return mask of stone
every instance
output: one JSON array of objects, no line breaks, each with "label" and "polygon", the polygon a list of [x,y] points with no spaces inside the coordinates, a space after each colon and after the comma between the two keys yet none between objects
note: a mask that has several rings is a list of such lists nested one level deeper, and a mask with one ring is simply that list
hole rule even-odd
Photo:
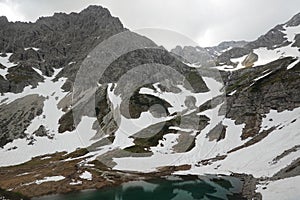
[{"label": "stone", "polygon": [[48,129],[47,131],[44,125],[40,125],[38,129],[32,133],[34,134],[32,135],[35,135],[39,137],[47,137],[48,135]]},{"label": "stone", "polygon": [[254,64],[258,59],[258,55],[252,52],[251,53],[247,55],[247,57],[243,60],[241,64],[246,67],[252,67]]}]

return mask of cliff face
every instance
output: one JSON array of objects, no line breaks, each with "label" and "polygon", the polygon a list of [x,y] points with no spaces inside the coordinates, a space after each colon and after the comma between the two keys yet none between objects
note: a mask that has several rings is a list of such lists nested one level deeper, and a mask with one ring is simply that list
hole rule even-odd
[{"label": "cliff face", "polygon": [[[36,83],[42,81],[38,73],[31,69],[34,68],[41,70],[42,74],[49,77],[53,75],[54,68],[65,68],[58,77],[73,77],[79,64],[96,45],[109,37],[125,30],[119,19],[112,17],[107,9],[96,6],[91,6],[79,13],[72,13],[68,15],[63,13],[57,13],[50,17],[41,17],[34,23],[13,22],[8,22],[6,18],[2,17],[0,21],[1,25],[0,36],[0,51],[5,57],[5,53],[13,53],[9,58],[10,62],[14,63],[14,67],[9,69],[10,73],[5,77],[0,77],[6,79],[0,86],[0,92],[12,92],[16,93],[22,91],[24,87],[29,85],[36,86]],[[30,76],[25,76],[26,72],[30,73]]]},{"label": "cliff face", "polygon": [[[15,111],[12,108],[11,113],[5,108],[6,104],[11,107],[17,104],[18,99],[30,94],[42,94],[50,102],[52,97],[55,101],[52,105],[58,114],[47,117],[46,108],[41,109],[45,112],[39,121],[50,121],[59,124],[58,128],[40,124],[47,131],[52,130],[52,134],[75,130],[77,125],[83,116],[97,117],[101,122],[106,115],[112,116],[112,109],[108,108],[110,103],[107,97],[103,95],[107,90],[107,84],[117,82],[122,76],[136,67],[146,64],[166,65],[184,76],[190,77],[188,81],[196,83],[191,87],[197,92],[207,92],[208,88],[196,71],[181,62],[164,49],[159,47],[149,39],[131,32],[124,28],[119,19],[111,16],[107,9],[97,6],[90,6],[79,13],[56,13],[50,17],[41,17],[34,23],[8,22],[5,16],[0,18],[1,27],[0,34],[1,69],[0,78],[0,91],[3,95],[1,106],[6,110],[2,115],[4,119],[13,117]],[[28,130],[30,123],[37,115],[33,115],[18,132],[13,134],[8,128],[3,128],[1,135],[1,147],[14,139],[22,137],[30,138],[32,133]],[[88,84],[90,82],[103,84],[100,89],[101,93],[96,93],[101,100],[88,109],[85,103],[74,103],[89,98],[88,102],[94,102],[92,94],[87,91],[94,87]],[[148,98],[143,99],[145,108],[137,109],[141,100],[136,101],[130,108],[132,116],[139,116],[143,112],[147,111],[151,103],[157,102]],[[75,79],[80,68],[84,79],[81,85],[72,93]],[[122,95],[126,96],[129,91],[122,83]],[[145,76],[153,76],[151,68],[143,72]],[[143,80],[139,76],[130,80],[136,84]],[[114,120],[110,123],[109,119],[103,126],[116,126]],[[158,83],[164,77],[155,71]],[[79,116],[74,117],[73,109],[79,110]],[[118,35],[116,41],[108,38]],[[91,114],[98,108],[96,116]],[[105,69],[102,77],[98,74]],[[108,45],[103,50],[101,44]],[[128,96],[123,99],[131,102]],[[23,111],[27,113],[27,106]],[[12,93],[13,99],[8,95]],[[14,126],[12,121],[10,127]],[[147,84],[154,84],[153,81]],[[82,91],[78,91],[81,86]],[[36,126],[36,131],[40,130]],[[107,128],[107,132],[112,132]],[[171,84],[180,84],[175,82]]]}]

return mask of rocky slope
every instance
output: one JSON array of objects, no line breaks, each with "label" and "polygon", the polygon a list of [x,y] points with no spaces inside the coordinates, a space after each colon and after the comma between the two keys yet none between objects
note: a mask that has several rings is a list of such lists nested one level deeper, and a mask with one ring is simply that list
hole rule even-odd
[{"label": "rocky slope", "polygon": [[202,47],[196,46],[198,47],[187,46],[183,46],[185,47],[178,46],[175,48],[170,51],[184,60],[183,61],[193,64],[197,66],[215,66],[215,59],[223,53],[231,49],[244,47],[247,43],[246,41],[227,41],[225,42],[221,42],[219,45],[211,47]]},{"label": "rocky slope", "polygon": [[[220,55],[217,59],[217,63],[222,63],[231,64],[230,59],[240,57],[248,54],[252,52],[259,54],[263,50],[268,51],[266,50],[270,50],[277,51],[278,55],[286,56],[290,54],[286,52],[284,47],[300,47],[297,45],[299,42],[299,29],[298,27],[300,22],[299,18],[300,14],[296,14],[298,15],[293,16],[289,21],[283,24],[279,24],[267,32],[266,34],[262,35],[257,39],[248,43],[241,47],[236,47],[229,50]],[[258,61],[260,58],[260,56],[258,56]]]},{"label": "rocky slope", "polygon": [[[248,199],[261,197],[257,192],[267,196],[274,194],[274,187],[278,184],[295,197],[299,195],[295,189],[284,187],[281,183],[288,185],[298,181],[300,105],[299,80],[300,69],[299,58],[299,44],[300,23],[299,14],[284,24],[277,26],[253,42],[225,42],[215,47],[177,47],[170,53],[147,38],[126,30],[118,19],[111,16],[108,10],[98,6],[91,6],[81,12],[68,14],[58,13],[51,17],[41,18],[34,23],[10,22],[4,17],[0,17],[0,89],[1,93],[0,100],[0,165],[5,167],[0,169],[1,180],[0,187],[33,196],[51,193],[57,189],[61,192],[91,188],[99,188],[105,186],[98,181],[121,183],[127,180],[135,180],[137,176],[148,176],[166,174],[251,174],[242,176],[244,181],[244,192]],[[54,170],[50,171],[43,166],[51,165]],[[19,174],[23,178],[16,178],[15,172]]]}]

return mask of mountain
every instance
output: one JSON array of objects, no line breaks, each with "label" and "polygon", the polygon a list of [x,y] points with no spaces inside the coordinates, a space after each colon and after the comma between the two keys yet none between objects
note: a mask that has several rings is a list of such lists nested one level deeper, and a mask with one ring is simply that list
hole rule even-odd
[{"label": "mountain", "polygon": [[219,45],[211,47],[202,47],[196,46],[198,47],[186,46],[183,47],[179,46],[171,50],[171,52],[178,56],[180,56],[183,60],[183,61],[191,63],[198,66],[214,66],[215,64],[215,59],[224,52],[229,50],[233,48],[240,48],[246,45],[248,43],[245,41],[224,41],[226,42],[221,42]]},{"label": "mountain", "polygon": [[[79,13],[56,13],[50,17],[41,17],[34,23],[10,22],[4,17],[0,17],[0,164],[0,187],[7,190],[24,194],[31,197],[54,193],[64,193],[72,191],[103,187],[143,178],[146,179],[177,174],[188,175],[221,174],[236,177],[241,181],[241,189],[238,193],[231,190],[228,199],[240,194],[239,199],[290,199],[300,196],[294,185],[299,183],[299,129],[300,103],[299,76],[300,72],[299,53],[300,15],[296,15],[286,23],[278,25],[254,41],[236,41],[223,42],[214,47],[177,47],[169,52],[149,39],[124,28],[119,19],[111,16],[108,10],[99,6],[90,6]],[[223,185],[216,187],[224,190]]]},{"label": "mountain", "polygon": [[221,63],[232,64],[232,61],[230,59],[236,58],[247,55],[251,52],[255,53],[258,57],[258,61],[256,61],[255,65],[262,65],[274,60],[280,56],[285,57],[289,55],[294,56],[298,56],[299,52],[298,50],[299,44],[298,46],[299,40],[299,31],[300,17],[299,19],[300,14],[298,14],[293,17],[286,23],[277,25],[265,34],[261,36],[257,39],[248,43],[242,47],[233,48],[225,52],[218,57],[217,63]]}]

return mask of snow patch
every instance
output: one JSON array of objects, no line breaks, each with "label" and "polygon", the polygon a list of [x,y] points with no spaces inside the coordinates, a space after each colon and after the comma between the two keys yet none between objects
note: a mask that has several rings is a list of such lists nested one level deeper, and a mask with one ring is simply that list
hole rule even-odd
[{"label": "snow patch", "polygon": [[9,68],[16,65],[16,64],[10,62],[9,59],[9,57],[13,54],[11,53],[6,53],[7,56],[5,57],[0,56],[0,64],[1,64],[6,67],[3,69],[0,68],[0,75],[4,77],[5,80],[7,78],[5,77],[8,73],[8,68]]},{"label": "snow patch", "polygon": [[290,64],[287,68],[287,70],[290,70],[291,69],[299,63],[299,57],[297,60]]},{"label": "snow patch", "polygon": [[30,49],[33,49],[35,51],[39,51],[40,49],[41,48],[32,47],[28,47],[23,49],[26,51]]},{"label": "snow patch", "polygon": [[82,173],[79,177],[82,179],[88,180],[91,181],[92,179],[92,174],[90,172],[86,171]]},{"label": "snow patch", "polygon": [[286,26],[286,24],[283,28],[285,29],[285,31],[281,31],[286,34],[286,35],[285,39],[286,37],[288,41],[291,42],[295,41],[295,37],[297,33],[298,35],[300,32],[300,26]]},{"label": "snow patch", "polygon": [[158,146],[150,148],[152,152],[158,152],[162,154],[169,154],[174,153],[173,148],[174,145],[177,144],[177,139],[179,138],[180,134],[173,134],[172,133],[164,135],[163,139],[159,141],[159,142]]},{"label": "snow patch", "polygon": [[52,176],[50,177],[44,177],[43,179],[35,181],[36,184],[41,184],[45,182],[60,181],[66,178],[63,176]]},{"label": "snow patch", "polygon": [[267,73],[266,73],[259,77],[254,79],[254,81],[257,81],[267,76],[272,73],[272,71]]},{"label": "snow patch", "polygon": [[[300,121],[300,108],[297,108],[292,111],[285,111],[278,113],[277,111],[271,110],[269,114],[263,119],[261,131],[280,125],[277,129],[272,132],[265,138],[258,143],[231,153],[223,160],[219,160],[211,165],[206,166],[194,167],[190,170],[182,173],[204,174],[207,173],[224,173],[230,174],[231,172],[253,174],[253,177],[272,176],[281,169],[289,165],[295,158],[300,157],[300,152],[296,151],[281,159],[275,164],[271,161],[277,156],[284,152],[286,150],[298,144],[300,140],[300,133],[299,129]],[[225,147],[222,147],[221,143],[218,143],[216,148],[220,148],[218,152],[221,154],[223,149],[228,149],[227,144],[234,143],[236,144],[231,146],[238,145],[238,141],[225,141]],[[227,136],[232,134],[232,131],[241,134],[241,130],[236,130],[236,126],[234,123],[230,124],[226,123],[229,129],[227,133]],[[232,137],[232,140],[236,140],[238,135]],[[248,141],[240,141],[241,144]]]},{"label": "snow patch", "polygon": [[[71,132],[66,132],[62,134],[55,133],[54,139],[49,139],[46,137],[36,137],[33,145],[28,145],[29,140],[23,139],[17,139],[12,142],[5,145],[0,151],[0,166],[7,166],[19,164],[29,161],[33,157],[39,156],[40,155],[49,154],[61,151],[65,151],[70,152],[74,151],[78,148],[82,148],[86,147],[90,145],[95,141],[90,140],[97,132],[91,128],[95,120],[95,118],[88,117],[84,116],[81,121],[77,127],[77,129]],[[14,150],[7,150],[15,146],[18,148]]]},{"label": "snow patch", "polygon": [[78,180],[77,181],[73,180],[71,180],[73,181],[68,184],[71,185],[81,185],[82,183],[82,181]]}]

